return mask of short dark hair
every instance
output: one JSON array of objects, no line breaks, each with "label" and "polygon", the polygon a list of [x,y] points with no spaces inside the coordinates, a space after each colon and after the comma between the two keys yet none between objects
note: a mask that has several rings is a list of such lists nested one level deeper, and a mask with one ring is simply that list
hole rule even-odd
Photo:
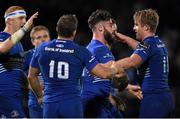
[{"label": "short dark hair", "polygon": [[72,14],[68,15],[64,15],[60,17],[57,23],[57,28],[58,36],[67,37],[69,37],[73,36],[74,31],[77,29],[78,21],[76,15],[70,15]]},{"label": "short dark hair", "polygon": [[99,10],[99,9],[95,11],[90,15],[90,16],[88,20],[88,22],[90,29],[92,29],[93,30],[95,25],[99,22],[102,21],[107,21],[111,19],[112,17],[112,16],[108,11],[104,10]]}]

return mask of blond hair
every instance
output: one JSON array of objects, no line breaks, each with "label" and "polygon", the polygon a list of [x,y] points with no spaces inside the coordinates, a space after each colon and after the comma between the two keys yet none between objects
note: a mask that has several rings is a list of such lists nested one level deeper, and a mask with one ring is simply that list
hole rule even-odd
[{"label": "blond hair", "polygon": [[24,10],[24,8],[20,6],[12,6],[8,8],[5,12],[4,16],[5,16],[10,13],[18,10]]},{"label": "blond hair", "polygon": [[33,27],[30,33],[31,40],[34,40],[34,36],[33,38],[35,32],[43,30],[47,31],[49,35],[49,31],[48,28],[42,25],[38,25],[38,26]]},{"label": "blond hair", "polygon": [[150,27],[150,31],[152,32],[156,32],[157,27],[159,23],[159,16],[155,10],[151,9],[146,9],[144,10],[138,11],[134,14],[133,19],[134,17],[134,21],[136,21],[140,22],[141,25],[148,25]]}]

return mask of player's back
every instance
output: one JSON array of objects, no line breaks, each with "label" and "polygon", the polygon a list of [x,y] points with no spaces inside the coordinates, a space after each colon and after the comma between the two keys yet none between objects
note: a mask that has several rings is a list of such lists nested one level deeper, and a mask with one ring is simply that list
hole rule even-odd
[{"label": "player's back", "polygon": [[44,102],[52,102],[67,99],[78,97],[80,97],[80,80],[82,73],[82,71],[85,65],[86,52],[84,52],[85,48],[80,46],[76,44],[72,41],[62,40],[58,40],[56,39],[52,41],[47,43],[42,43],[41,46],[37,49],[39,49],[38,58],[39,65],[44,81],[45,88],[44,90],[44,94],[43,98]]}]

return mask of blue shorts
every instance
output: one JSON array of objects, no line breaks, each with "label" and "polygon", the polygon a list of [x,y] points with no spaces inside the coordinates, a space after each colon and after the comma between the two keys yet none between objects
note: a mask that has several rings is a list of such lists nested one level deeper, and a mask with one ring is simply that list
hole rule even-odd
[{"label": "blue shorts", "polygon": [[151,93],[147,93],[143,94],[143,98],[141,102],[140,109],[140,113],[139,117],[142,118],[163,118],[170,117],[170,116],[172,113],[174,109],[174,104],[172,95],[170,91],[164,91],[166,92]]},{"label": "blue shorts", "polygon": [[87,98],[83,98],[83,102],[84,116],[86,118],[120,118],[122,117],[121,113],[117,110],[117,108],[112,105],[108,100],[109,99],[97,97],[95,98],[90,98],[92,99]]},{"label": "blue shorts", "polygon": [[82,118],[83,116],[83,112],[81,99],[69,99],[67,100],[62,100],[58,102],[47,103],[43,103],[43,117],[46,118]]},{"label": "blue shorts", "polygon": [[0,118],[6,118],[4,117],[9,118],[21,118],[25,117],[23,108],[22,97],[20,96],[0,96]]},{"label": "blue shorts", "polygon": [[31,118],[42,118],[43,116],[43,109],[40,105],[36,104],[38,105],[32,105],[28,106],[29,110],[30,119]]}]

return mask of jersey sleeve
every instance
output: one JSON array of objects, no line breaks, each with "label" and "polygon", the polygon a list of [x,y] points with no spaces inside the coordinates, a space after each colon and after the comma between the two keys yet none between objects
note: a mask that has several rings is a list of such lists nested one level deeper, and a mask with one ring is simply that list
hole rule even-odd
[{"label": "jersey sleeve", "polygon": [[137,54],[138,55],[142,58],[143,62],[147,60],[148,58],[149,56],[150,58],[151,52],[151,48],[150,50],[151,46],[150,48],[150,43],[146,42],[142,42],[140,43],[139,43],[136,49],[133,54]]},{"label": "jersey sleeve", "polygon": [[97,48],[94,52],[95,56],[98,61],[98,62],[102,63],[106,63],[110,61],[115,60],[113,55],[110,50],[106,49],[107,48],[99,47],[101,48]]},{"label": "jersey sleeve", "polygon": [[3,37],[2,39],[0,35],[0,42],[3,42],[4,41]]},{"label": "jersey sleeve", "polygon": [[83,54],[82,52],[83,56],[82,54],[83,57],[82,57],[85,64],[85,66],[90,72],[98,63],[98,62],[94,56],[85,48],[83,48]]},{"label": "jersey sleeve", "polygon": [[10,37],[10,34],[8,34],[4,32],[0,32],[0,42],[2,42],[6,40],[6,39]]},{"label": "jersey sleeve", "polygon": [[38,60],[39,52],[39,48],[36,48],[36,49],[32,57],[31,61],[30,66],[34,68],[39,68]]}]

